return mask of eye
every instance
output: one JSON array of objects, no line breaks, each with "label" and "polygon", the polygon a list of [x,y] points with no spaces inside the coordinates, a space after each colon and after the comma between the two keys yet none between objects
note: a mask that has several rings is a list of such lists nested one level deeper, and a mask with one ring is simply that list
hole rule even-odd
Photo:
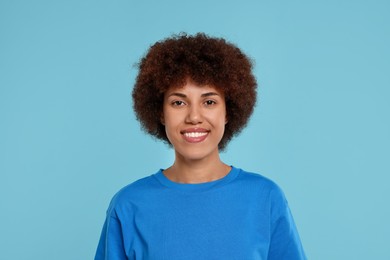
[{"label": "eye", "polygon": [[174,106],[183,106],[185,103],[183,101],[177,100],[176,101],[172,101],[171,104]]},{"label": "eye", "polygon": [[210,106],[215,104],[217,103],[213,100],[207,100],[204,102],[206,106]]}]

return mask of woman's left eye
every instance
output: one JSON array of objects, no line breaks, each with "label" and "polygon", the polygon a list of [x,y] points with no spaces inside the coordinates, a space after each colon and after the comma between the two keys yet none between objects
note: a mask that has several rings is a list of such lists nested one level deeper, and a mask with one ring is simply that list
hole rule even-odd
[{"label": "woman's left eye", "polygon": [[205,104],[208,105],[212,105],[216,104],[216,102],[212,100],[209,100],[205,101]]}]

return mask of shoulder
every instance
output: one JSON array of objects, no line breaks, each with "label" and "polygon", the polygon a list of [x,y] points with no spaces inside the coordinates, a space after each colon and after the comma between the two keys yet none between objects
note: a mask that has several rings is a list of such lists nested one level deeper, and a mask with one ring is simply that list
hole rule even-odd
[{"label": "shoulder", "polygon": [[238,185],[244,186],[249,190],[256,190],[259,194],[259,195],[263,197],[267,197],[270,201],[279,202],[284,202],[286,201],[284,193],[280,186],[272,180],[258,173],[253,172],[244,170],[238,168],[239,174],[237,177],[237,181]]},{"label": "shoulder", "polygon": [[152,195],[154,191],[160,189],[161,187],[154,176],[156,174],[152,174],[152,175],[139,179],[133,182],[122,188],[115,194],[111,200],[108,211],[109,212],[116,208],[126,207],[131,205],[138,201],[141,201],[147,199],[147,197]]},{"label": "shoulder", "polygon": [[[289,210],[288,202],[284,193],[280,186],[273,181],[257,173],[249,172],[242,170],[238,176],[245,185],[245,189],[249,193],[257,195],[256,198],[266,203],[269,207],[271,216],[275,220],[281,217],[290,215]],[[256,192],[251,192],[251,190]]]},{"label": "shoulder", "polygon": [[155,186],[157,186],[158,182],[156,182],[156,180],[154,176],[156,174],[153,174],[146,177],[144,177],[133,182],[127,185],[121,189],[117,192],[116,196],[127,196],[128,194],[132,194],[142,192],[149,190]]},{"label": "shoulder", "polygon": [[248,171],[238,168],[237,169],[239,170],[239,174],[237,178],[237,180],[246,184],[251,184],[263,189],[272,190],[281,190],[279,186],[272,180],[264,176],[259,173]]}]

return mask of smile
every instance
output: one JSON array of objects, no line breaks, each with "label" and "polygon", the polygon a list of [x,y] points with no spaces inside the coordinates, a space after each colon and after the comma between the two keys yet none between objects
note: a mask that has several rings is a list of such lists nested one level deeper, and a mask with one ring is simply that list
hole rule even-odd
[{"label": "smile", "polygon": [[210,132],[204,129],[198,129],[194,130],[190,129],[192,130],[187,130],[182,132],[182,137],[183,135],[184,140],[190,143],[198,143],[204,141],[207,137],[209,133]]},{"label": "smile", "polygon": [[184,133],[185,136],[191,138],[195,138],[204,136],[208,134],[207,132],[191,132],[187,133]]}]

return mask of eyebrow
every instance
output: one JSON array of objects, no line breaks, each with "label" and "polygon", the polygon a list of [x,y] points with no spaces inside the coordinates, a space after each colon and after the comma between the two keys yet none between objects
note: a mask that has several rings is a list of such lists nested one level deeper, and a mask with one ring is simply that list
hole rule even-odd
[{"label": "eyebrow", "polygon": [[[219,96],[219,94],[215,92],[209,92],[201,94],[201,97],[218,96]],[[185,98],[188,96],[182,93],[175,92],[170,94],[169,95],[168,97],[172,96],[176,96],[180,97]]]}]

